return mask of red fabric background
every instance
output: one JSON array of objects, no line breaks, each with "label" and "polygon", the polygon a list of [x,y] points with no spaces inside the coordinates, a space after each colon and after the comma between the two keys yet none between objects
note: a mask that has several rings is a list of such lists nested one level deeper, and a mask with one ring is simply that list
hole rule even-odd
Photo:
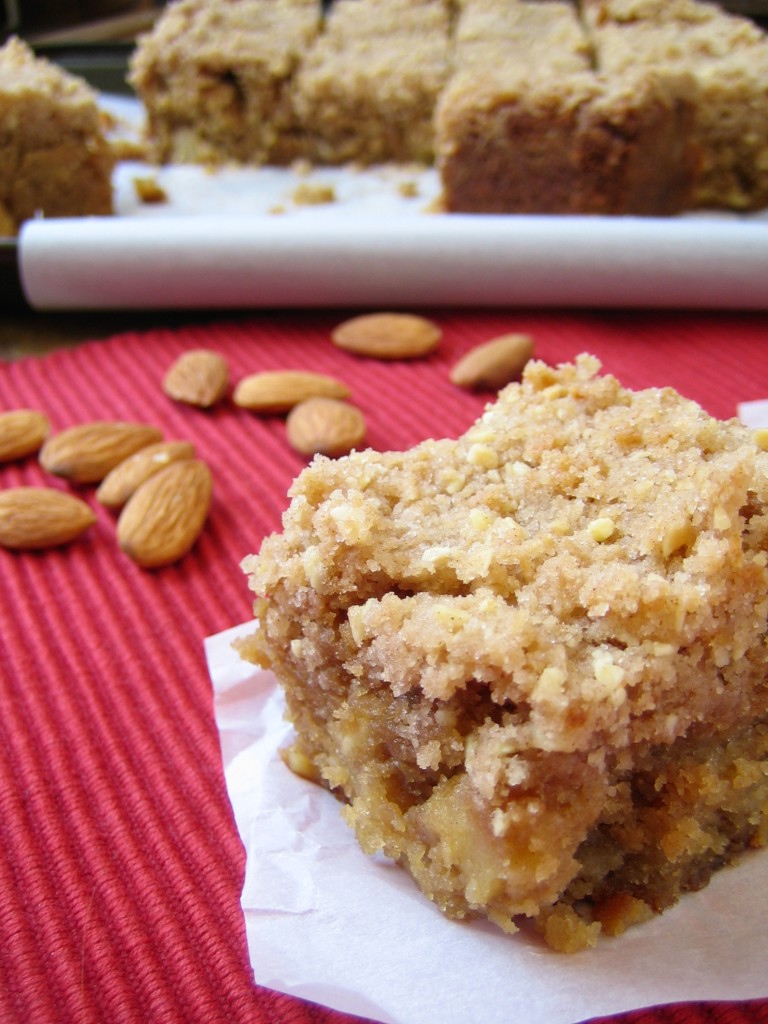
[{"label": "red fabric background", "polygon": [[[160,390],[161,377],[174,358],[189,347],[213,347],[228,358],[234,379],[259,369],[305,367],[342,375],[368,418],[370,445],[400,449],[428,436],[457,435],[477,416],[487,397],[464,394],[448,383],[448,368],[462,351],[501,332],[526,329],[535,337],[538,356],[553,363],[590,350],[628,386],[674,386],[719,417],[734,416],[737,401],[768,397],[768,322],[764,316],[622,313],[432,312],[445,331],[440,352],[418,363],[377,364],[335,350],[327,335],[344,313],[262,314],[120,337],[0,366],[0,408],[37,407],[49,413],[55,430],[92,419],[146,420],[162,427],[167,438],[189,438],[214,470],[215,494],[209,522],[194,552],[175,566],[152,572],[138,569],[117,550],[113,515],[98,507],[90,487],[81,492],[99,513],[96,527],[69,548],[33,554],[0,553],[0,1020],[11,1022],[203,1022],[339,1023],[349,1018],[253,986],[239,902],[244,857],[226,797],[202,639],[249,617],[250,597],[238,564],[279,521],[290,481],[305,463],[286,446],[282,419],[262,420],[227,403],[209,413],[174,404]],[[768,999],[748,1004],[671,1007],[633,1012],[621,1019],[634,1024],[732,1024],[768,1020]],[[46,484],[67,489],[30,459],[0,468],[0,485]]]}]

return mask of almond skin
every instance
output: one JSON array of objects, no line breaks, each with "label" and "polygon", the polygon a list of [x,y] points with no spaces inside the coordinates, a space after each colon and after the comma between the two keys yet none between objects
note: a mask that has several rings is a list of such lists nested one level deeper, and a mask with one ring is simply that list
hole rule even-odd
[{"label": "almond skin", "polygon": [[167,396],[177,401],[202,408],[210,408],[223,399],[229,387],[229,370],[227,362],[220,354],[208,349],[192,349],[179,356],[169,368],[163,380],[163,390]]},{"label": "almond skin", "polygon": [[24,458],[37,453],[50,432],[50,423],[47,416],[38,410],[30,409],[19,409],[0,413],[0,463]]},{"label": "almond skin", "polygon": [[85,502],[75,496],[52,488],[34,487],[15,487],[0,491],[0,545],[10,549],[25,550],[38,550],[66,544],[80,536],[97,520],[94,512]]},{"label": "almond skin", "polygon": [[322,454],[332,457],[344,455],[361,445],[366,436],[366,423],[362,412],[353,404],[330,398],[317,397],[309,399],[295,406],[288,416],[286,426],[288,441],[295,450],[306,456]]},{"label": "almond skin", "polygon": [[77,484],[99,483],[118,464],[142,448],[162,440],[162,433],[158,428],[147,424],[116,421],[95,421],[68,428],[49,438],[40,450],[39,461],[46,471]]},{"label": "almond skin", "polygon": [[133,493],[120,514],[117,525],[117,538],[119,546],[134,562],[145,568],[157,568],[178,561],[191,549],[201,532],[207,518],[212,496],[212,478],[207,464],[200,460],[181,460],[170,464],[149,478]]},{"label": "almond skin", "polygon": [[97,490],[95,497],[102,505],[113,510],[120,509],[142,483],[171,463],[185,459],[192,459],[196,456],[194,446],[188,441],[172,441],[153,444],[141,449],[121,462],[107,474]]},{"label": "almond skin", "polygon": [[454,384],[468,390],[485,390],[496,391],[520,376],[526,364],[533,355],[533,339],[525,334],[510,333],[476,346],[468,351],[452,368],[450,378]]},{"label": "almond skin", "polygon": [[235,405],[256,412],[266,414],[279,414],[287,412],[300,402],[313,397],[323,397],[343,399],[350,395],[350,389],[346,384],[332,377],[307,371],[287,370],[283,371],[269,371],[252,374],[239,381],[233,393],[233,401]]},{"label": "almond skin", "polygon": [[428,355],[436,348],[442,338],[442,332],[438,325],[421,316],[404,313],[382,312],[357,316],[341,323],[331,333],[332,340],[337,347],[357,355],[386,360],[414,359]]}]

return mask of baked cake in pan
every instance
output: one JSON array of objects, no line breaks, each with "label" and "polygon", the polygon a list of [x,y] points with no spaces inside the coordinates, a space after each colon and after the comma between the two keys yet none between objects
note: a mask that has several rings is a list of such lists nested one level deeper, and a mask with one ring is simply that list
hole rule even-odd
[{"label": "baked cake in pan", "polygon": [[621,214],[666,216],[691,207],[700,163],[691,136],[694,115],[687,81],[667,73],[629,71],[621,77],[603,79],[587,72],[555,76],[534,68],[493,74],[466,72],[454,76],[441,99],[437,114],[437,150],[442,186],[442,207],[449,212],[480,213]]},{"label": "baked cake in pan", "polygon": [[619,77],[631,70],[661,68],[686,74],[693,80],[695,101],[692,141],[701,158],[692,204],[737,209],[758,209],[768,204],[768,45],[764,32],[748,19],[726,14],[713,4],[696,3],[691,0],[584,0],[584,16],[595,48],[597,65],[607,77]]},{"label": "baked cake in pan", "polygon": [[589,355],[554,369],[534,361],[460,439],[427,441],[403,453],[362,451],[334,461],[319,456],[296,479],[281,530],[244,561],[259,626],[240,648],[244,658],[275,670],[297,738],[286,762],[336,793],[364,851],[381,851],[405,867],[425,894],[450,918],[487,917],[509,933],[530,918],[555,950],[576,951],[665,909],[745,849],[768,842],[768,439],[732,421],[719,422],[671,389],[626,390]]},{"label": "baked cake in pan", "polygon": [[338,0],[323,17],[316,0],[174,0],[137,46],[130,79],[147,110],[149,134],[159,159],[206,162],[287,163],[300,157],[326,164],[435,161],[442,181],[442,209],[455,212],[669,214],[696,207],[755,209],[768,203],[768,39],[755,23],[702,0]]}]

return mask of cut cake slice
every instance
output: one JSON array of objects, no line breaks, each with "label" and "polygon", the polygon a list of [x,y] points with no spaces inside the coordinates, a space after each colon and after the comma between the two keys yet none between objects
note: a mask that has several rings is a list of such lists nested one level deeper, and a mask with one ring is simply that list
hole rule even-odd
[{"label": "cut cake slice", "polygon": [[429,163],[433,160],[433,113],[438,96],[450,73],[450,12],[447,0],[338,0],[332,7],[323,31],[302,63],[291,90],[298,124],[295,134],[301,141],[301,155],[316,163],[339,164],[354,161],[365,165],[391,161]]},{"label": "cut cake slice", "polygon": [[555,1],[463,0],[457,24],[454,63],[458,70],[439,99],[435,120],[437,161],[441,177],[443,206],[450,211],[494,213],[670,214],[688,205],[698,164],[689,136],[693,117],[690,83],[684,75],[640,68],[612,76],[595,74],[590,42],[574,5]]},{"label": "cut cake slice", "polygon": [[427,441],[404,453],[359,452],[335,461],[318,457],[295,481],[282,529],[245,560],[259,627],[241,648],[243,656],[276,671],[297,736],[287,763],[331,789],[346,805],[344,813],[365,852],[381,851],[404,866],[429,898],[451,918],[486,916],[508,932],[531,917],[554,949],[578,950],[668,907],[747,847],[768,843],[768,437],[711,417],[671,389],[625,390],[589,356],[554,369],[535,361],[459,440]]},{"label": "cut cake slice", "polygon": [[698,206],[756,210],[768,204],[768,36],[752,22],[701,0],[432,0],[336,0],[325,17],[317,0],[174,0],[139,44],[132,58],[130,80],[147,110],[147,134],[157,160],[287,164],[301,158],[317,164],[436,163],[442,186],[441,208],[449,212],[502,213],[672,215]]},{"label": "cut cake slice", "polygon": [[130,81],[147,112],[147,132],[156,160],[220,164],[229,161],[254,164],[264,163],[293,115],[287,104],[286,86],[320,25],[320,9],[315,0],[177,0],[166,7],[151,31],[140,38],[131,60]]},{"label": "cut cake slice", "polygon": [[669,71],[687,74],[695,84],[693,141],[700,154],[701,165],[692,204],[702,207],[745,209],[759,209],[768,204],[768,36],[752,20],[725,12],[716,5],[688,0],[585,0],[584,12],[600,70],[608,75],[620,75],[631,69],[663,67]]},{"label": "cut cake slice", "polygon": [[697,152],[691,145],[692,113],[690,81],[684,76],[633,68],[621,76],[603,77],[588,70],[570,73],[539,66],[492,71],[469,69],[455,74],[441,97],[436,114],[436,150],[441,182],[441,205],[448,211],[474,213],[615,214],[670,215],[688,208],[698,168]]},{"label": "cut cake slice", "polygon": [[0,49],[0,233],[15,234],[23,222],[36,216],[51,217],[112,214],[112,176],[115,160],[114,155],[105,136],[103,116],[98,107],[97,94],[82,80],[42,58],[37,58],[29,46],[14,36]]}]

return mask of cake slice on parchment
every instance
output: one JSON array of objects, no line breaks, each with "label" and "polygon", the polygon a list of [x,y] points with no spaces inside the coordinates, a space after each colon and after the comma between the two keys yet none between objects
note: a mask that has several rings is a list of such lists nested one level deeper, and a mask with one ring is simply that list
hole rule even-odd
[{"label": "cake slice on parchment", "polygon": [[318,457],[294,482],[282,529],[245,560],[259,627],[241,648],[242,656],[276,671],[297,736],[287,762],[336,793],[364,851],[381,851],[406,867],[425,894],[452,918],[486,916],[508,932],[530,917],[553,948],[572,952],[665,909],[746,848],[768,843],[768,439],[735,423],[715,420],[670,389],[626,390],[590,356],[554,369],[535,361],[459,440],[427,441],[404,453],[363,451],[335,461]]},{"label": "cake slice on parchment", "polygon": [[36,57],[30,46],[13,36],[0,49],[0,233],[15,234],[23,222],[36,216],[54,217],[112,213],[112,173],[115,157],[105,136],[105,128],[95,92],[84,81],[42,58]]}]

